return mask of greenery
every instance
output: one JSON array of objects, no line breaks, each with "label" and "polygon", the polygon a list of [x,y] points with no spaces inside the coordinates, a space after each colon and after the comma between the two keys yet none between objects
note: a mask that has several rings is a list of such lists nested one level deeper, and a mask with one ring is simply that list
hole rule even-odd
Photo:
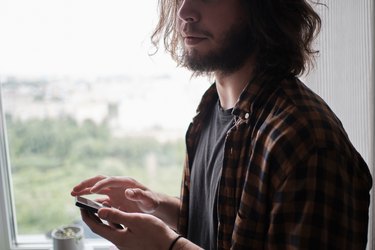
[{"label": "greenery", "polygon": [[100,174],[130,176],[157,191],[167,193],[171,195],[178,195],[182,173],[182,167],[184,155],[184,144],[182,139],[162,143],[151,137],[114,137],[106,124],[97,125],[89,121],[79,124],[71,118],[20,121],[7,116],[7,127],[15,204],[18,230],[19,234],[43,234],[59,226],[72,223],[80,218],[79,211],[74,205],[74,199],[70,195],[71,188],[83,179]]}]

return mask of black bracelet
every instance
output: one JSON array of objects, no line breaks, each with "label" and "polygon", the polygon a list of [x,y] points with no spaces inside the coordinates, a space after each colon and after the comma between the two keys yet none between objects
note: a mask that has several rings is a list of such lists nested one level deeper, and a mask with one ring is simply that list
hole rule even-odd
[{"label": "black bracelet", "polygon": [[172,250],[177,241],[183,236],[180,235],[176,237],[171,244],[169,248],[169,250]]}]

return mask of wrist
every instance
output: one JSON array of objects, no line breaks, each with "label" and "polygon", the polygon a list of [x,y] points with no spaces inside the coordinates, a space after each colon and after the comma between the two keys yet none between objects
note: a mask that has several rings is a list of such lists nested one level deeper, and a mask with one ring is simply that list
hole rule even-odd
[{"label": "wrist", "polygon": [[175,243],[172,249],[170,250],[201,250],[203,249],[193,243],[187,239],[183,237],[180,237]]},{"label": "wrist", "polygon": [[157,206],[155,206],[155,209],[151,214],[157,217],[163,221],[171,228],[174,230],[178,229],[177,228],[178,217],[179,215],[180,202],[179,198],[173,197],[166,195],[161,194],[157,194],[157,198],[155,199]]},{"label": "wrist", "polygon": [[[182,237],[181,235],[177,235],[170,244],[169,248],[167,249],[169,250],[178,249],[177,246],[178,243],[177,243]],[[176,249],[175,247],[176,245]]]},{"label": "wrist", "polygon": [[173,243],[179,235],[177,233],[167,226],[166,226],[167,228],[166,233],[164,238],[163,236],[163,240],[159,243],[162,243],[159,246],[161,250],[169,250],[171,247]]}]

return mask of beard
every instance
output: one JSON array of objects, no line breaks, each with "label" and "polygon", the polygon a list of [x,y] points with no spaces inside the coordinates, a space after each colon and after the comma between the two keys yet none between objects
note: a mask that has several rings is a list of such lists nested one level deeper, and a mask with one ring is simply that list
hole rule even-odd
[{"label": "beard", "polygon": [[184,66],[191,70],[196,74],[203,74],[218,71],[224,74],[229,74],[234,72],[242,67],[248,59],[254,53],[255,47],[254,39],[250,30],[246,24],[242,23],[234,26],[225,34],[220,47],[205,54],[201,54],[195,49],[188,51],[184,50],[182,57],[182,61]]}]

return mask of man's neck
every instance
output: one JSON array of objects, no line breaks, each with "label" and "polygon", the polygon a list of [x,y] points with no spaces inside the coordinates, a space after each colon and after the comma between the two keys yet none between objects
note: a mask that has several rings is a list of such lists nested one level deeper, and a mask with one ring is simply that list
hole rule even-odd
[{"label": "man's neck", "polygon": [[224,74],[220,72],[215,72],[216,86],[218,93],[220,101],[221,107],[224,109],[229,109],[234,107],[242,91],[246,87],[252,76],[254,65],[253,60],[249,60],[248,62],[243,65],[240,69],[235,72],[228,74]]}]

